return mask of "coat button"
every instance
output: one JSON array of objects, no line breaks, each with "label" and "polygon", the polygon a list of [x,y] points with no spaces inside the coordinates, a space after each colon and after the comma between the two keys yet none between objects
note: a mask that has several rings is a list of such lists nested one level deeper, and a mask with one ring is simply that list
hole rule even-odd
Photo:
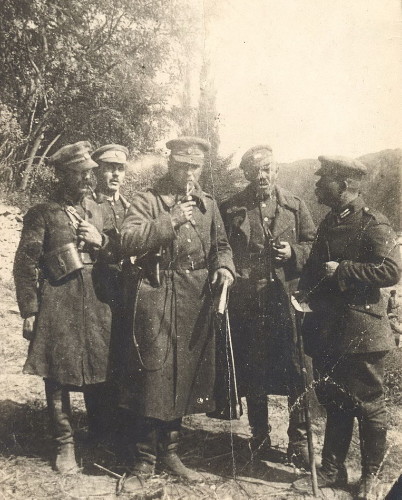
[{"label": "coat button", "polygon": [[370,310],[370,305],[365,305],[364,308],[366,310]]},{"label": "coat button", "polygon": [[264,217],[264,221],[268,221],[269,220],[268,217]]},{"label": "coat button", "polygon": [[186,274],[189,274],[190,272],[189,268],[188,270],[187,268],[185,271]]},{"label": "coat button", "polygon": [[191,243],[192,240],[189,238],[188,237],[187,242]]},{"label": "coat button", "polygon": [[197,399],[197,403],[202,404],[204,400],[202,400],[204,399],[200,397],[198,398]]}]

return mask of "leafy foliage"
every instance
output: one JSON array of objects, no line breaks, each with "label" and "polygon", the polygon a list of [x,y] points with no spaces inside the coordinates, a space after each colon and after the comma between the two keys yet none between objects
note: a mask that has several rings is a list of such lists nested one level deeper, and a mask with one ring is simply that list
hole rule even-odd
[{"label": "leafy foliage", "polygon": [[56,139],[57,147],[77,140],[88,139],[96,146],[113,141],[125,144],[134,152],[147,152],[171,124],[171,97],[180,81],[183,57],[193,34],[191,30],[191,3],[181,0],[113,0],[3,0],[0,16],[0,60],[2,67],[0,78],[0,100],[13,112],[24,142],[13,145],[14,170],[18,173],[22,172],[22,186],[27,188],[35,163],[41,164],[43,154],[52,154],[45,149]]}]

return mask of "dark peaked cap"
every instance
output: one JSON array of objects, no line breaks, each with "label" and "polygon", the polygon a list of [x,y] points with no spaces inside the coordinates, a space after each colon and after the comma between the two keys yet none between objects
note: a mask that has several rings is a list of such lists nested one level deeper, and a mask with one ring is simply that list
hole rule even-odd
[{"label": "dark peaked cap", "polygon": [[166,143],[166,147],[171,150],[171,156],[175,161],[183,163],[199,165],[203,165],[206,153],[208,153],[210,149],[210,145],[208,141],[197,137],[188,136],[184,136],[171,140]]},{"label": "dark peaked cap", "polygon": [[273,160],[272,148],[268,145],[259,145],[253,147],[246,151],[242,157],[239,168],[243,169],[249,166],[262,167],[270,164]]},{"label": "dark peaked cap", "polygon": [[315,173],[315,175],[330,175],[343,177],[360,178],[367,174],[367,167],[363,163],[358,160],[340,156],[319,156],[318,159],[322,165]]},{"label": "dark peaked cap", "polygon": [[69,170],[82,171],[98,167],[98,164],[91,159],[91,155],[92,145],[87,141],[79,141],[79,142],[62,147],[48,159],[48,164],[53,166],[58,169],[63,170]]},{"label": "dark peaked cap", "polygon": [[98,161],[109,163],[118,163],[125,164],[129,153],[128,149],[124,146],[117,144],[108,144],[99,148],[92,153],[92,159],[97,162]]}]

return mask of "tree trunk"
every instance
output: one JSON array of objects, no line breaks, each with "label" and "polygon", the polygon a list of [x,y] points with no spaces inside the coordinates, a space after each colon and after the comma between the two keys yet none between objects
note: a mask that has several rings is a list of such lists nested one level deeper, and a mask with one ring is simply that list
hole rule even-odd
[{"label": "tree trunk", "polygon": [[38,167],[42,165],[44,161],[44,160],[52,146],[58,141],[61,136],[61,134],[58,134],[49,144],[46,148],[41,157],[38,164]]},{"label": "tree trunk", "polygon": [[28,157],[27,165],[22,175],[22,179],[20,187],[20,191],[25,191],[28,185],[29,178],[34,165],[34,161],[37,152],[40,146],[42,139],[42,133],[39,133],[36,138],[34,142]]}]

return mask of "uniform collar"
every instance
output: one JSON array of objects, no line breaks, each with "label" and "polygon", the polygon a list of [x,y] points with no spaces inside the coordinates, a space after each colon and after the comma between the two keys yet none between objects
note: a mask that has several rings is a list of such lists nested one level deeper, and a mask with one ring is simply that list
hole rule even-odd
[{"label": "uniform collar", "polygon": [[363,199],[359,196],[348,204],[338,209],[331,210],[328,215],[335,220],[338,224],[352,215],[360,211],[365,205]]}]

